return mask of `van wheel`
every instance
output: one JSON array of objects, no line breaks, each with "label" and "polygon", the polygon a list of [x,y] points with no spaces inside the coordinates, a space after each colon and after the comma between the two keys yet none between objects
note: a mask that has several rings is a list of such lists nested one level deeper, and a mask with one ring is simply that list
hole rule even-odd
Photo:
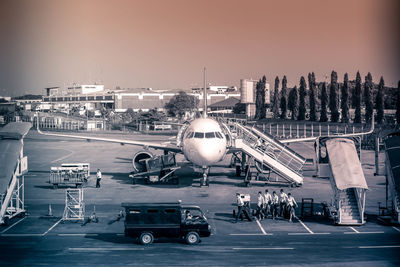
[{"label": "van wheel", "polygon": [[145,245],[149,245],[153,243],[154,239],[153,235],[151,233],[145,232],[140,235],[139,240],[140,244]]},{"label": "van wheel", "polygon": [[186,235],[185,239],[186,243],[190,245],[193,245],[199,243],[200,238],[198,234],[199,233],[194,232],[190,232]]}]

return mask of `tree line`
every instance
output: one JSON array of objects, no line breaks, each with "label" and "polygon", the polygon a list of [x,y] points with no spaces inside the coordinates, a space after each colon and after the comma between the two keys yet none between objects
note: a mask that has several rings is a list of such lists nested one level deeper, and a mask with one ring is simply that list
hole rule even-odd
[{"label": "tree line", "polygon": [[[385,106],[396,106],[396,121],[400,125],[400,80],[396,92],[387,90],[383,77],[380,78],[377,88],[373,81],[371,73],[368,73],[363,84],[360,73],[358,71],[354,81],[350,81],[347,73],[344,74],[343,83],[338,83],[338,76],[336,72],[332,71],[330,79],[330,83],[316,81],[314,72],[308,74],[308,86],[305,78],[302,75],[299,82],[299,87],[287,88],[287,77],[283,75],[282,82],[276,75],[273,91],[271,91],[271,98],[270,109],[274,118],[287,119],[288,114],[292,120],[305,120],[325,122],[329,121],[346,123],[351,122],[358,123],[362,123],[362,106],[365,106],[364,117],[366,123],[370,122],[374,113],[374,108],[376,111],[376,122],[381,125],[384,120],[384,112]],[[266,87],[266,75],[256,83],[256,108],[255,119],[261,119],[266,118],[265,89]],[[354,109],[354,118],[350,117],[350,107]]]}]

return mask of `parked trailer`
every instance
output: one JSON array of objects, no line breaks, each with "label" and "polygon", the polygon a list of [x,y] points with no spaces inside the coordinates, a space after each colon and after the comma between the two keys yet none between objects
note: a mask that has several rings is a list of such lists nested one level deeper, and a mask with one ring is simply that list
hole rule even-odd
[{"label": "parked trailer", "polygon": [[174,172],[180,168],[176,163],[175,154],[169,154],[167,155],[157,156],[153,158],[145,159],[139,161],[144,164],[145,168],[143,172],[136,173],[132,173],[129,177],[133,178],[133,184],[135,184],[138,179],[144,179],[145,183],[166,183],[170,182],[174,184],[178,184],[179,180],[177,176],[174,175]]},{"label": "parked trailer", "polygon": [[86,170],[82,167],[51,167],[49,184],[52,184],[55,189],[60,185],[65,186],[70,186],[81,187],[87,180],[87,174]]}]

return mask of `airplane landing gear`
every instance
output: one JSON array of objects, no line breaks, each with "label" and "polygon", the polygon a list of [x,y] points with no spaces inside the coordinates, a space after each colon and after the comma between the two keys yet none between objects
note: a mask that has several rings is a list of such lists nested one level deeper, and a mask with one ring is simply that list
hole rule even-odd
[{"label": "airplane landing gear", "polygon": [[208,177],[209,167],[203,167],[203,176],[200,183],[200,186],[209,186],[209,181]]}]

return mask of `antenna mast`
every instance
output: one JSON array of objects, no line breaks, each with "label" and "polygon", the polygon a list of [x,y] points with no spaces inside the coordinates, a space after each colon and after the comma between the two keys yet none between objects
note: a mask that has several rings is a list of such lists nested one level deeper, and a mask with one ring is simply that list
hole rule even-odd
[{"label": "antenna mast", "polygon": [[205,66],[203,71],[204,85],[204,90],[203,97],[204,105],[203,118],[207,118],[207,93],[206,76],[206,69]]}]

